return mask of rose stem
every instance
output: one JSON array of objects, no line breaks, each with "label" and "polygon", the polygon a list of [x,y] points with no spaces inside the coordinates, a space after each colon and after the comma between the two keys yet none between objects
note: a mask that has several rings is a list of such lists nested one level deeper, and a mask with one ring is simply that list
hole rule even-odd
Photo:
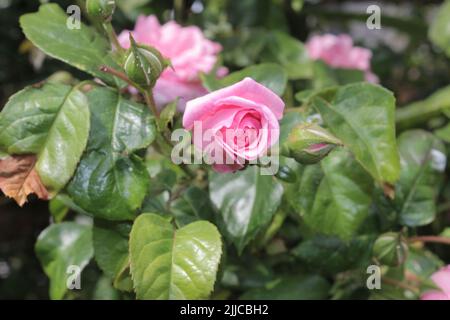
[{"label": "rose stem", "polygon": [[412,242],[417,242],[421,241],[422,242],[437,243],[450,245],[450,238],[446,237],[438,236],[415,236],[417,237],[413,237],[409,238],[409,241]]},{"label": "rose stem", "polygon": [[415,287],[393,279],[385,277],[382,277],[382,282],[384,283],[398,287],[418,293],[419,289]]},{"label": "rose stem", "polygon": [[156,107],[154,100],[153,95],[151,91],[143,90],[145,91],[140,91],[143,93],[146,103],[149,107],[157,119],[159,119],[159,113]]},{"label": "rose stem", "polygon": [[131,86],[136,87],[136,84],[135,84],[123,73],[114,69],[104,65],[100,67],[100,71],[111,74],[112,75],[118,78],[119,78],[127,83]]}]

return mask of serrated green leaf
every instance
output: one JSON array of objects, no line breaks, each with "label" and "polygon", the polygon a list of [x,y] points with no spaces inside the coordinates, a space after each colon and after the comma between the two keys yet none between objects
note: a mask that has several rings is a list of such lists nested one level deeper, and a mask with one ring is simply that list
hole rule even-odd
[{"label": "serrated green leaf", "polygon": [[438,194],[438,189],[446,163],[445,147],[439,140],[430,133],[422,130],[413,130],[402,133],[398,138],[398,142],[402,168],[400,178],[396,186],[396,197],[395,201],[398,209],[400,223],[407,226],[414,227],[428,224],[434,220],[436,213],[436,206],[435,202]]},{"label": "serrated green leaf", "polygon": [[209,296],[213,288],[222,251],[222,246],[220,236],[215,226],[205,221],[194,222],[176,231],[169,221],[156,214],[142,214],[135,220],[130,237],[130,247],[131,269],[135,289],[138,299],[204,299]]},{"label": "serrated green leaf", "polygon": [[20,23],[24,33],[31,42],[44,52],[50,56],[56,58],[109,83],[114,84],[116,80],[109,74],[100,71],[101,65],[105,65],[118,69],[118,65],[114,61],[111,54],[111,46],[107,40],[93,29],[80,22],[80,28],[69,28],[67,24],[69,19],[67,15],[58,4],[51,3],[41,5],[38,12],[25,14],[20,19]]},{"label": "serrated green leaf", "polygon": [[317,233],[328,235],[335,235],[347,240],[351,238],[357,231],[361,224],[368,215],[370,206],[372,202],[371,196],[373,187],[373,181],[368,173],[364,171],[347,150],[343,149],[336,149],[326,158],[316,165],[306,166],[299,181],[288,188],[288,199],[296,210],[303,218],[306,225]]},{"label": "serrated green leaf", "polygon": [[210,176],[210,197],[213,203],[218,209],[220,213],[222,222],[220,226],[227,238],[234,243],[240,253],[244,248],[256,235],[260,231],[269,224],[280,203],[283,192],[283,187],[273,176],[265,175],[261,175],[260,169],[254,166],[241,171],[231,174],[212,173]]},{"label": "serrated green leaf", "polygon": [[395,136],[395,100],[393,94],[380,86],[366,83],[357,83],[326,90],[311,98],[312,104],[321,114],[325,123],[329,128],[354,154],[358,162],[380,183],[394,183],[399,179],[400,165]]},{"label": "serrated green leaf", "polygon": [[231,85],[240,81],[247,77],[249,77],[270,89],[275,93],[280,96],[284,93],[287,83],[287,75],[281,66],[273,63],[263,63],[265,64],[254,65],[232,73],[225,77],[217,80],[214,75],[202,75],[202,84],[210,91],[213,91]]},{"label": "serrated green leaf", "polygon": [[96,87],[87,93],[92,115],[91,120],[91,129],[87,147],[73,178],[67,189],[75,204],[96,217],[111,220],[122,220],[133,219],[144,199],[149,186],[149,177],[143,160],[136,155],[136,151],[148,147],[154,140],[156,131],[154,118],[146,107],[123,98],[117,91],[103,87]]},{"label": "serrated green leaf", "polygon": [[90,226],[82,225],[71,222],[66,222],[58,224],[54,224],[45,229],[38,237],[35,247],[36,254],[40,261],[46,274],[50,279],[50,299],[62,299],[67,289],[68,277],[72,274],[68,273],[68,267],[73,265],[79,267],[81,271],[89,262],[93,255],[92,236],[92,230]]},{"label": "serrated green leaf", "polygon": [[12,96],[1,113],[0,124],[0,147],[10,154],[26,154],[30,153],[37,154],[36,170],[44,184],[51,192],[56,193],[63,188],[72,176],[86,146],[90,124],[90,115],[88,100],[82,91],[77,87],[72,87],[61,84],[48,83],[40,87],[28,87]]}]

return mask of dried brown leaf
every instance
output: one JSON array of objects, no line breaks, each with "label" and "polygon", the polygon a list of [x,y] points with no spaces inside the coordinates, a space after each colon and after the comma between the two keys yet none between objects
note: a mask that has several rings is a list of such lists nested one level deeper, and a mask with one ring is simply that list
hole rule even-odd
[{"label": "dried brown leaf", "polygon": [[35,169],[35,166],[37,159],[35,155],[15,155],[0,160],[0,188],[6,196],[13,198],[21,207],[27,200],[27,195],[34,193],[41,199],[47,200],[49,196],[48,192]]}]

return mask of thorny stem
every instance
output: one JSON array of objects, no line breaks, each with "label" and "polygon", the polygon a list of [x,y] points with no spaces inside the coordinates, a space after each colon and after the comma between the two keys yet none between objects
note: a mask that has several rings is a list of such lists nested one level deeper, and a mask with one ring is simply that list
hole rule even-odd
[{"label": "thorny stem", "polygon": [[438,236],[415,236],[417,237],[413,237],[409,238],[409,242],[422,242],[437,243],[450,245],[450,238],[446,237]]}]

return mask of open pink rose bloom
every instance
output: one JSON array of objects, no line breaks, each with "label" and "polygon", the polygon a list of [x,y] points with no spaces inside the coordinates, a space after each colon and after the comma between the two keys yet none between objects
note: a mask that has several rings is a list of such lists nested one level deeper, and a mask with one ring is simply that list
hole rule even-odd
[{"label": "open pink rose bloom", "polygon": [[431,276],[432,281],[441,289],[441,291],[435,290],[431,290],[426,292],[421,296],[421,300],[450,300],[450,265],[442,268]]},{"label": "open pink rose bloom", "polygon": [[324,61],[325,63],[334,68],[353,69],[364,71],[366,80],[373,83],[377,83],[378,79],[376,75],[372,73],[370,63],[372,56],[372,54],[370,50],[360,47],[354,46],[352,38],[350,36],[343,34],[341,35],[325,34],[326,35],[314,36],[307,42],[306,47],[309,55],[311,59]]},{"label": "open pink rose bloom", "polygon": [[217,160],[212,167],[218,172],[231,172],[243,168],[243,162],[253,160],[265,154],[270,147],[279,140],[279,120],[283,117],[284,103],[277,95],[267,88],[250,78],[245,79],[233,85],[213,92],[188,102],[184,113],[183,122],[184,129],[194,131],[194,145]]},{"label": "open pink rose bloom", "polygon": [[[202,86],[199,77],[200,73],[210,73],[217,61],[217,55],[222,49],[221,45],[207,39],[199,28],[195,26],[183,27],[172,20],[161,26],[156,17],[152,15],[150,16],[140,16],[137,20],[134,31],[123,30],[119,36],[119,42],[125,48],[129,48],[130,44],[129,39],[129,33],[131,32],[136,42],[154,47],[161,52],[164,57],[169,58],[172,64],[172,68],[167,68],[158,80],[153,91],[156,104],[160,108],[178,98],[180,99],[179,107],[182,111],[187,100],[200,96],[207,93],[206,89]],[[224,75],[227,71],[224,67],[218,70],[219,75]]]}]

